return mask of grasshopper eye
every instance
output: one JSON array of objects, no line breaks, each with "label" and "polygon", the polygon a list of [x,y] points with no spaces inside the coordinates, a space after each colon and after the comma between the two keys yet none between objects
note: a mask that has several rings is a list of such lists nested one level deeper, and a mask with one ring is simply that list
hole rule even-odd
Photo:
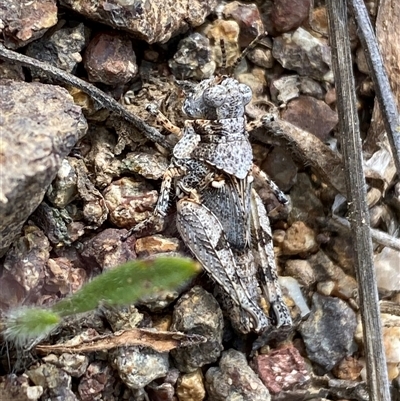
[{"label": "grasshopper eye", "polygon": [[213,107],[215,108],[221,106],[224,102],[226,98],[227,90],[223,87],[219,85],[206,89],[203,94],[203,100],[206,106]]},{"label": "grasshopper eye", "polygon": [[239,84],[238,87],[239,92],[242,94],[243,98],[243,104],[245,105],[249,103],[252,98],[252,92],[251,88],[247,85],[243,84]]}]

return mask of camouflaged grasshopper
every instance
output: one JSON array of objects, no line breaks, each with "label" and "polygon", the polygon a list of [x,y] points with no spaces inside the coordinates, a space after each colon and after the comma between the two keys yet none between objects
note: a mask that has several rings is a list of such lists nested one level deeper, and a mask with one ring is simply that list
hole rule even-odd
[{"label": "camouflaged grasshopper", "polygon": [[[141,231],[149,225],[159,225],[168,210],[171,191],[175,189],[177,200],[177,228],[183,240],[213,280],[218,283],[223,292],[223,303],[231,318],[234,327],[244,333],[252,331],[260,333],[272,324],[277,327],[290,327],[292,323],[289,311],[283,300],[277,276],[273,249],[271,229],[264,205],[252,186],[255,173],[265,179],[280,201],[286,203],[286,199],[273,182],[252,163],[253,155],[246,128],[245,107],[253,97],[250,87],[227,75],[220,75],[195,84],[187,91],[183,109],[188,118],[182,131],[170,123],[153,105],[148,108],[166,128],[181,138],[173,150],[171,163],[164,175],[159,198],[152,218],[135,227],[134,231]],[[267,314],[262,306],[264,298],[270,306]]]}]

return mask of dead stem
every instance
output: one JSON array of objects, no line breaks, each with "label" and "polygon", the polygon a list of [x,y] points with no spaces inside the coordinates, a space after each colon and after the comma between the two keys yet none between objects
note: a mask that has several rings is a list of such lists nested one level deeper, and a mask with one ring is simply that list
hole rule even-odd
[{"label": "dead stem", "polygon": [[332,61],[337,93],[337,105],[339,117],[339,130],[341,137],[349,213],[351,228],[354,235],[354,250],[355,258],[354,262],[359,291],[361,316],[362,320],[370,397],[371,401],[385,401],[390,400],[389,384],[383,345],[377,286],[373,260],[373,253],[368,208],[366,197],[366,184],[363,170],[360,132],[356,104],[355,86],[352,68],[352,63],[347,16],[347,5],[345,0],[329,0],[327,2],[332,54]]}]

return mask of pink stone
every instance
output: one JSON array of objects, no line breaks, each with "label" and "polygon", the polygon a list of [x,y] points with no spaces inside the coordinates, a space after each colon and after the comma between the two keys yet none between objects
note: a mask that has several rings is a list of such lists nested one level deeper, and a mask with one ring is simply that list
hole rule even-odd
[{"label": "pink stone", "polygon": [[267,355],[259,355],[254,359],[253,364],[261,380],[271,393],[276,394],[284,390],[291,390],[295,385],[307,383],[310,379],[304,360],[297,349],[291,345],[287,347],[275,350]]}]

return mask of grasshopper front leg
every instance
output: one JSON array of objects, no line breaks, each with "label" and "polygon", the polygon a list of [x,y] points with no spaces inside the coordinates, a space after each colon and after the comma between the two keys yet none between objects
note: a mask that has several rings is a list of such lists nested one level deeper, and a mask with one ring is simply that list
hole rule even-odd
[{"label": "grasshopper front leg", "polygon": [[148,104],[146,108],[146,109],[151,115],[155,117],[158,123],[162,125],[165,129],[173,134],[180,139],[181,135],[181,128],[180,128],[172,123],[158,108],[155,104]]},{"label": "grasshopper front leg", "polygon": [[129,230],[126,238],[135,233],[149,232],[161,232],[163,229],[165,215],[166,216],[170,203],[171,190],[175,179],[185,174],[181,167],[178,166],[174,163],[172,163],[164,173],[159,197],[155,208],[152,215],[147,219],[138,224]]}]

